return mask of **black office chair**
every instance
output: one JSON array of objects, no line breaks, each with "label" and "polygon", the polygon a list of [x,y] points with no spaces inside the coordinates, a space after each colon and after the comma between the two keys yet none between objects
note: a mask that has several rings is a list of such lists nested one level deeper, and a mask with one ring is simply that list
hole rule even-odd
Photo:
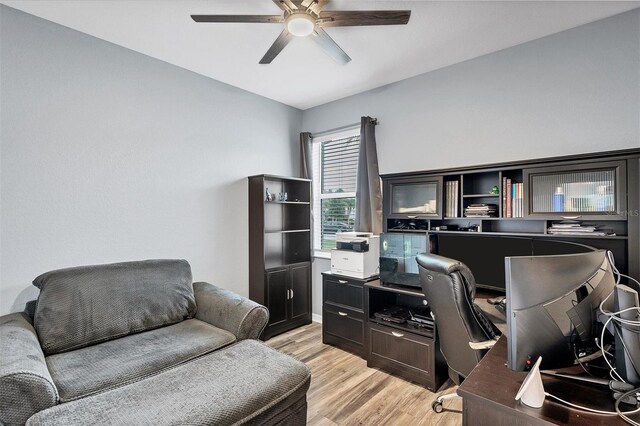
[{"label": "black office chair", "polygon": [[[488,350],[494,345],[501,333],[492,322],[474,302],[476,286],[474,278],[468,267],[459,261],[428,253],[417,255],[421,285],[435,322],[441,351],[448,365],[450,378],[459,385],[478,363]],[[440,395],[433,403],[431,408],[438,413],[444,411],[443,401],[458,397],[456,393]]]}]

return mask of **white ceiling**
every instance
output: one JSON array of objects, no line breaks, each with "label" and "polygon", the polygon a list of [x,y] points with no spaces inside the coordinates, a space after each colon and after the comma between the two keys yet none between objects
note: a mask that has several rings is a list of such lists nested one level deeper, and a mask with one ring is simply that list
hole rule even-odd
[{"label": "white ceiling", "polygon": [[324,10],[365,10],[408,9],[413,12],[407,26],[348,27],[326,28],[327,32],[353,60],[346,65],[339,65],[331,59],[311,40],[304,38],[294,39],[269,66],[257,63],[281,31],[284,24],[197,24],[191,20],[190,14],[279,14],[281,10],[270,0],[0,0],[4,4],[229,84],[301,109],[305,109],[558,32],[629,10],[640,6],[640,2],[588,1],[394,1],[371,0],[367,1],[332,0]]}]

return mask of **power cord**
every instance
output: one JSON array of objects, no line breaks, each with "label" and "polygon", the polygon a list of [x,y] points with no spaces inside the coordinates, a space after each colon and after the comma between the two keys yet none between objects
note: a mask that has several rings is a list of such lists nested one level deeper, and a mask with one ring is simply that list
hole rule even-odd
[{"label": "power cord", "polygon": [[[596,346],[602,351],[602,355],[610,370],[609,373],[612,379],[627,383],[618,373],[607,357],[607,355],[614,357],[604,348],[604,335],[608,325],[613,321],[612,327],[617,330],[621,325],[640,326],[640,321],[628,320],[619,317],[620,314],[634,310],[640,312],[640,307],[631,307],[616,312],[606,311],[603,306],[615,291],[611,291],[601,302],[598,310],[604,315],[608,317],[602,329],[599,343],[596,337]],[[545,391],[545,395],[559,402],[568,406],[589,412],[605,415],[618,416],[630,424],[636,426],[640,426],[640,423],[630,419],[627,415],[639,413],[640,407],[633,410],[624,412],[620,410],[620,403],[626,398],[635,394],[636,400],[640,403],[640,388],[635,388],[619,396],[615,401],[615,412],[610,411],[598,410],[574,404]],[[634,278],[627,275],[623,274],[616,268],[612,251],[607,251],[607,258],[616,277],[616,281],[615,286],[619,286],[622,276],[634,282],[640,286],[640,282]],[[578,362],[585,369],[579,359]]]},{"label": "power cord", "polygon": [[[615,403],[615,408],[616,412],[622,419],[631,424],[635,426],[640,426],[640,423],[637,422],[627,417],[627,414],[633,414],[633,412],[624,412],[620,411],[619,406],[621,401],[625,398],[635,393],[637,398],[638,393],[636,392],[640,391],[640,388],[636,388],[625,393],[618,398]],[[639,409],[634,412],[640,411]]]},{"label": "power cord", "polygon": [[[552,394],[545,392],[545,395],[562,403],[569,406],[582,410],[598,414],[609,415],[613,416],[620,415],[624,416],[630,414],[634,414],[640,412],[640,407],[630,411],[623,412],[619,410],[619,404],[621,400],[625,397],[629,396],[640,391],[640,388],[628,392],[616,400],[616,411],[610,411],[598,410],[578,405],[564,400]],[[640,426],[640,423],[633,422],[632,424]]]}]

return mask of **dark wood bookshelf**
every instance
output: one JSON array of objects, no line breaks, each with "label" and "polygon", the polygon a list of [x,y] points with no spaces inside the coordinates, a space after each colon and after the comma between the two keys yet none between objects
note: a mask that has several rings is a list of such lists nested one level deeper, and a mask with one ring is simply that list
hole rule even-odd
[{"label": "dark wood bookshelf", "polygon": [[[248,177],[249,196],[249,298],[266,306],[269,310],[270,316],[268,324],[261,337],[264,340],[294,328],[311,322],[311,184],[310,180],[271,175],[258,175]],[[272,194],[287,193],[287,201],[267,200],[266,195],[267,189]]]},{"label": "dark wood bookshelf", "polygon": [[[510,238],[519,237],[548,241],[570,242],[613,251],[617,262],[621,261],[622,272],[638,279],[640,274],[640,149],[623,150],[462,167],[382,175],[385,196],[383,200],[383,232],[421,234],[475,236],[479,235]],[[593,235],[587,232],[576,234],[554,234],[547,231],[553,224],[573,218],[587,226],[593,225],[612,233],[611,235]],[[430,198],[433,192],[423,195],[411,193],[408,188],[419,188],[418,183],[434,182],[438,185],[436,205],[428,204],[432,214],[400,214],[401,207],[414,208]],[[521,202],[517,218],[507,213],[506,196],[513,193],[511,187],[504,191],[507,178],[512,183],[522,184],[520,190]],[[465,217],[465,210],[470,204],[497,204],[498,210],[492,217]],[[461,227],[477,227],[477,232],[438,229],[455,225]],[[405,195],[405,205],[398,206],[399,201],[386,196],[395,192]],[[561,197],[557,207],[554,196],[559,188]],[[446,184],[458,181],[457,191]],[[499,187],[499,194],[493,193],[494,187]]]}]

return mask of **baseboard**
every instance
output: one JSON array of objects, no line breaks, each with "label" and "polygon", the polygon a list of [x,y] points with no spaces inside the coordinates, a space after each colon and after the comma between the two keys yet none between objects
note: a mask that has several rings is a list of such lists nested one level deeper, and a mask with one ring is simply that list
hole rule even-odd
[{"label": "baseboard", "polygon": [[318,323],[322,324],[322,315],[317,314],[313,313],[312,314],[312,321]]}]

